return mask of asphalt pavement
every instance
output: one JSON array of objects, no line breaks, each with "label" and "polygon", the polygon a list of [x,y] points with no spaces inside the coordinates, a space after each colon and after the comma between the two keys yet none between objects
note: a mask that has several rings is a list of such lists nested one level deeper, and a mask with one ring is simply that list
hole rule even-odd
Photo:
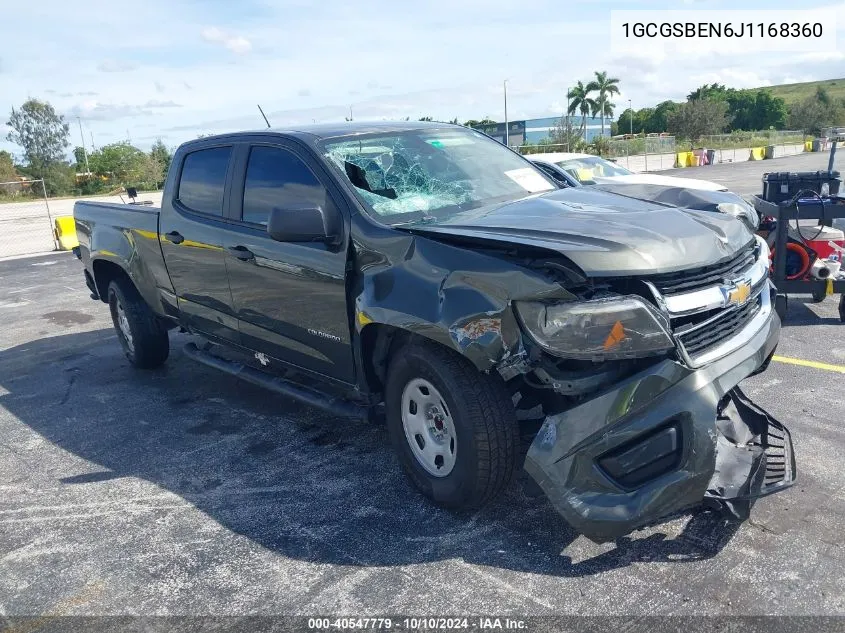
[{"label": "asphalt pavement", "polygon": [[[660,173],[671,176],[709,180],[722,184],[732,191],[741,195],[758,194],[762,193],[762,175],[767,172],[790,172],[828,170],[829,152],[819,152],[817,153],[803,153],[792,156],[760,161],[748,161],[733,163],[724,162],[708,166],[666,170]],[[845,148],[839,148],[835,155],[834,170],[845,171]]]},{"label": "asphalt pavement", "polygon": [[[839,323],[834,297],[818,305],[793,297],[778,355],[830,365],[826,370],[774,361],[766,373],[742,383],[749,395],[792,430],[799,472],[796,487],[757,502],[750,521],[737,525],[711,513],[690,514],[601,546],[576,535],[523,477],[497,503],[474,514],[456,514],[436,508],[415,492],[399,470],[382,426],[338,420],[190,361],[180,351],[187,335],[173,334],[171,358],[161,370],[133,370],[122,355],[104,304],[89,299],[79,262],[67,253],[0,262],[0,497],[0,616],[41,615],[447,614],[576,615],[749,614],[844,614],[845,523],[845,392],[835,367],[845,366],[845,326]],[[721,178],[721,166],[712,166],[707,178]]]}]

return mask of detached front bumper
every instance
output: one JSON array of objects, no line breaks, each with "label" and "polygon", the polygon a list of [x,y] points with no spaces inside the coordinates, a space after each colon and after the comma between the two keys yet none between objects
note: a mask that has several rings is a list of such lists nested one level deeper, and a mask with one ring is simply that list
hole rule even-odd
[{"label": "detached front bumper", "polygon": [[767,320],[738,350],[696,370],[668,359],[626,380],[588,402],[546,419],[528,451],[525,466],[558,510],[575,529],[596,542],[609,541],[682,510],[699,505],[707,498],[715,500],[739,518],[746,518],[754,499],[791,486],[796,476],[790,432],[749,400],[737,387],[738,383],[764,366],[774,352],[780,332],[780,319],[774,309]]}]

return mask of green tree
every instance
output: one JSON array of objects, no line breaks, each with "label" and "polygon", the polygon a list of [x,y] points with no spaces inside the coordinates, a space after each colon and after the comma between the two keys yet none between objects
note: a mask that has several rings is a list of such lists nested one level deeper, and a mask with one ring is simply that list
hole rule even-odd
[{"label": "green tree", "polygon": [[136,170],[133,174],[134,178],[133,185],[138,187],[148,189],[157,189],[161,187],[163,183],[165,172],[163,163],[156,156],[150,155],[143,155],[139,160]]},{"label": "green tree", "polygon": [[728,89],[722,84],[714,83],[712,84],[705,84],[698,88],[694,91],[687,95],[687,101],[692,101],[708,99],[718,101],[723,101],[727,98]]},{"label": "green tree", "polygon": [[424,122],[432,122],[433,120],[434,119],[430,116],[425,116],[420,118],[417,120]]},{"label": "green tree", "polygon": [[485,125],[496,124],[496,122],[491,119],[485,117],[484,119],[478,120],[471,119],[464,122],[463,124],[465,127],[469,127],[473,128]]},{"label": "green tree", "polygon": [[787,120],[789,128],[802,130],[805,134],[818,136],[824,128],[839,125],[845,123],[845,107],[827,99],[827,104],[815,94],[791,106]]},{"label": "green tree", "polygon": [[678,108],[680,104],[670,100],[666,100],[658,104],[655,108],[653,115],[649,122],[649,126],[648,133],[658,133],[668,131],[669,125],[669,118]]},{"label": "green tree", "polygon": [[597,92],[598,96],[595,102],[594,112],[599,114],[601,118],[601,133],[604,137],[605,121],[606,116],[612,118],[614,105],[608,100],[611,96],[620,92],[618,86],[619,82],[619,78],[609,78],[606,71],[595,71],[595,80],[590,82],[587,87],[587,92]]},{"label": "green tree", "polygon": [[611,126],[611,135],[614,136],[620,134],[631,134],[633,130],[637,129],[636,122],[636,113],[631,108],[626,108],[619,116],[618,121],[613,123]]},{"label": "green tree", "polygon": [[82,172],[86,171],[86,153],[84,148],[80,146],[76,146],[73,151],[74,159],[75,157],[76,167],[77,171]]},{"label": "green tree", "polygon": [[694,142],[704,135],[717,134],[725,130],[728,124],[728,103],[705,99],[691,101],[677,105],[676,109],[668,115],[667,130],[676,136]]},{"label": "green tree", "polygon": [[772,128],[783,129],[787,116],[787,111],[784,99],[775,96],[768,90],[732,90],[727,90],[726,99],[728,106],[728,114],[731,121],[730,128],[736,130],[760,130]]},{"label": "green tree", "polygon": [[572,115],[579,111],[581,118],[581,124],[582,136],[586,142],[586,129],[587,119],[597,106],[595,100],[590,97],[592,90],[589,86],[585,86],[581,81],[578,81],[575,87],[569,90],[566,97],[569,101],[568,114]]},{"label": "green tree", "polygon": [[612,119],[614,112],[615,104],[607,100],[603,102],[597,102],[596,109],[593,113],[593,117],[597,114],[600,115],[602,123],[602,136],[604,136],[604,122],[607,117]]},{"label": "green tree", "polygon": [[586,148],[588,152],[600,156],[605,156],[609,154],[610,146],[611,146],[610,139],[602,135],[598,136],[595,136],[591,142]]},{"label": "green tree", "polygon": [[17,179],[17,171],[15,167],[13,159],[10,153],[6,151],[0,151],[0,183],[12,182]]},{"label": "green tree", "polygon": [[564,145],[567,152],[578,151],[583,145],[580,132],[572,127],[572,123],[568,116],[562,116],[556,123],[554,128],[550,131],[549,138],[549,143],[556,145]]},{"label": "green tree", "polygon": [[115,185],[132,186],[139,177],[144,165],[147,155],[141,150],[124,141],[107,145],[89,156],[89,163],[93,172],[98,175],[107,177]]},{"label": "green tree", "polygon": [[8,140],[20,146],[23,150],[24,159],[34,175],[41,178],[49,166],[64,162],[65,150],[68,146],[69,127],[62,116],[57,114],[51,104],[34,99],[28,99],[18,110],[13,109],[7,124],[11,129],[7,136]]},{"label": "green tree", "polygon": [[[654,131],[650,129],[651,121],[655,114],[655,108],[642,108],[634,113],[634,133],[637,134]],[[665,127],[660,131],[665,131]]]},{"label": "green tree", "polygon": [[55,196],[66,195],[72,193],[76,187],[76,173],[74,168],[66,161],[60,162],[52,162],[38,174],[44,179],[44,186],[46,191],[49,196]]},{"label": "green tree", "polygon": [[150,157],[156,161],[161,165],[162,173],[162,179],[164,179],[169,169],[172,159],[172,154],[162,140],[159,137],[152,146],[150,153]]},{"label": "green tree", "polygon": [[455,117],[455,118],[449,121],[449,123],[455,125],[459,125],[459,122],[457,117]]}]

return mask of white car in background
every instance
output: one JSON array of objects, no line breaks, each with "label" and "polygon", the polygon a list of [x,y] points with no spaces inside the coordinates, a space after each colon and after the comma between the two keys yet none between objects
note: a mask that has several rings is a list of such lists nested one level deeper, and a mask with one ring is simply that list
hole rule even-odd
[{"label": "white car in background", "polygon": [[681,178],[649,173],[635,173],[615,163],[594,155],[579,153],[544,153],[525,156],[533,162],[540,162],[557,166],[578,183],[584,185],[603,184],[610,183],[652,185],[678,187],[689,189],[709,191],[729,191],[725,186],[710,181],[686,178]]},{"label": "white car in background", "polygon": [[593,186],[611,192],[639,199],[647,200],[681,208],[719,212],[732,215],[747,224],[753,232],[758,228],[760,219],[754,207],[745,200],[722,185],[705,180],[675,177],[649,173],[635,173],[612,162],[595,155],[576,153],[543,153],[524,156],[563,187]]}]

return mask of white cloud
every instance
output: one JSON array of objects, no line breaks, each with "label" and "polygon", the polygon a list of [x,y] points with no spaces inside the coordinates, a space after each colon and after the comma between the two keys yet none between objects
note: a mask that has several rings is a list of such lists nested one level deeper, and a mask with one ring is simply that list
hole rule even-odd
[{"label": "white cloud", "polygon": [[117,103],[106,103],[95,100],[86,100],[69,108],[64,114],[71,117],[80,117],[90,121],[108,122],[128,118],[140,116],[153,116],[156,110],[164,109],[181,108],[182,105],[172,101],[149,100],[141,104]]},{"label": "white cloud", "polygon": [[97,65],[97,69],[101,72],[112,73],[129,72],[135,70],[139,67],[137,63],[115,60],[104,60]]},{"label": "white cloud", "polygon": [[202,30],[201,35],[205,41],[213,43],[221,44],[227,49],[236,54],[242,55],[248,53],[252,49],[252,45],[250,41],[242,36],[232,34],[217,27],[208,27]]},{"label": "white cloud", "polygon": [[184,106],[171,100],[166,101],[154,100],[150,100],[145,103],[142,107],[147,108],[180,108]]},{"label": "white cloud", "polygon": [[715,83],[723,84],[729,87],[740,89],[763,87],[773,85],[772,81],[755,70],[748,70],[727,68],[726,69],[691,75],[691,79],[699,85]]},{"label": "white cloud", "polygon": [[813,62],[838,61],[845,60],[845,52],[839,51],[821,51],[819,52],[811,52],[802,54],[796,57],[795,61],[812,63]]}]

